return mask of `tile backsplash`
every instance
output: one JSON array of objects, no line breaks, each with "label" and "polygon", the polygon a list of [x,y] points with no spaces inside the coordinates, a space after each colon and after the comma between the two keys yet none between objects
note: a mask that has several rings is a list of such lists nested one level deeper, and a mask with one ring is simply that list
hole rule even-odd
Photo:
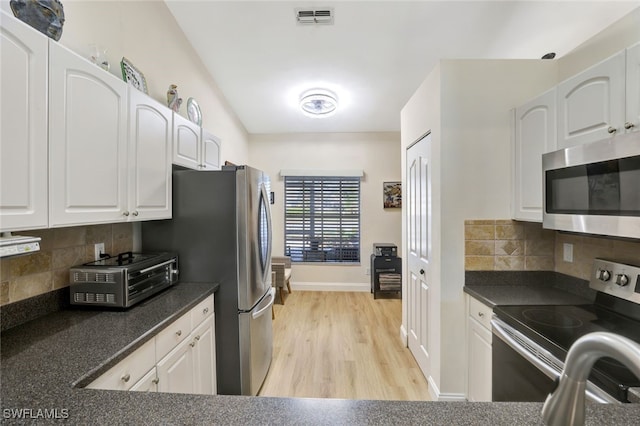
[{"label": "tile backsplash", "polygon": [[[524,222],[509,220],[465,220],[465,269],[469,271],[478,270],[545,270],[559,272],[586,280],[590,278],[593,259],[599,257],[634,264],[640,264],[640,241],[618,239],[588,235],[573,234],[544,229],[540,223]],[[573,244],[573,262],[563,261],[564,244]]]},{"label": "tile backsplash", "polygon": [[555,232],[542,229],[540,224],[513,221],[509,220],[466,220],[465,225],[465,270],[553,270],[555,254]]},{"label": "tile backsplash", "polygon": [[115,254],[131,250],[133,246],[133,226],[130,222],[121,224],[108,224],[27,231],[21,231],[15,234],[42,237],[40,252],[22,256],[4,258],[0,259],[0,306],[15,302],[52,291],[69,285],[69,267],[94,260],[94,244],[104,242],[106,253]]}]

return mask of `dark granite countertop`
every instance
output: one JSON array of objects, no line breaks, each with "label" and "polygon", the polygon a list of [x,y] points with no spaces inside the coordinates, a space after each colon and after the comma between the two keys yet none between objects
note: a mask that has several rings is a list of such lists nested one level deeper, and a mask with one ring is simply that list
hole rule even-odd
[{"label": "dark granite countertop", "polygon": [[478,272],[466,271],[464,292],[472,296],[491,308],[500,305],[537,305],[588,304],[593,303],[595,296],[595,291],[591,290],[587,281],[555,272],[541,271],[522,272],[518,271],[482,271]]},{"label": "dark granite countertop", "polygon": [[[129,310],[112,312],[71,309],[53,313],[5,331],[1,336],[1,421],[8,423],[35,423],[66,422],[70,424],[148,425],[163,424],[364,424],[541,425],[541,403],[498,403],[379,401],[198,395],[109,391],[79,388],[77,384],[85,384],[117,362],[167,325],[215,291],[215,285],[182,283]],[[640,424],[640,408],[634,406],[594,405],[587,406],[587,425],[611,424],[622,425]]]}]

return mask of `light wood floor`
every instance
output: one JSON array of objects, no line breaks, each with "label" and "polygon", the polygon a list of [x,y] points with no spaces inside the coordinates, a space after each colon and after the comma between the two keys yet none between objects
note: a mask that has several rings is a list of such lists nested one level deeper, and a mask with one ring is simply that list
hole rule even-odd
[{"label": "light wood floor", "polygon": [[428,385],[408,349],[400,341],[401,303],[399,299],[374,299],[370,293],[360,292],[319,292],[296,291],[285,295],[285,305],[275,305],[273,362],[259,396],[395,400],[429,400]]}]

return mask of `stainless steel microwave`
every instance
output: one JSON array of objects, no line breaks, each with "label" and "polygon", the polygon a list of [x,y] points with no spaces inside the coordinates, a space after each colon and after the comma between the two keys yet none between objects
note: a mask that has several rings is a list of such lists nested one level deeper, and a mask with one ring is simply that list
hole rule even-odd
[{"label": "stainless steel microwave", "polygon": [[593,234],[633,238],[640,238],[640,131],[616,136],[605,140],[568,148],[543,155],[543,228]]}]

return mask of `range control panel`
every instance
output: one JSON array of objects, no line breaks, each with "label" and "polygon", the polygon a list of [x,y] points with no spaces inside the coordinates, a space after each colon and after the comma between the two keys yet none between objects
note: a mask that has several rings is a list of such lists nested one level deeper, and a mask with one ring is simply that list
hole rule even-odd
[{"label": "range control panel", "polygon": [[603,259],[595,259],[590,282],[590,287],[596,290],[604,292],[611,295],[635,302],[640,304],[640,266],[621,263]]}]

